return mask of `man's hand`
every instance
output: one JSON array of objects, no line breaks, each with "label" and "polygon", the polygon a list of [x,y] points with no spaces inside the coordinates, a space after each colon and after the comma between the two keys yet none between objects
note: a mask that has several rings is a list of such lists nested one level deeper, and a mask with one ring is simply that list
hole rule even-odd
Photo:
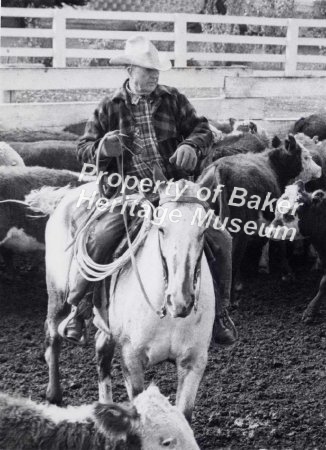
[{"label": "man's hand", "polygon": [[173,155],[170,157],[169,162],[177,167],[182,169],[188,172],[192,172],[195,168],[197,163],[197,157],[195,149],[191,146],[187,144],[182,144],[184,145],[179,146]]},{"label": "man's hand", "polygon": [[118,136],[119,134],[119,130],[115,130],[106,134],[105,137],[102,142],[101,146],[99,150],[101,159],[115,157],[120,156],[122,152],[122,147],[121,149],[120,141]]}]

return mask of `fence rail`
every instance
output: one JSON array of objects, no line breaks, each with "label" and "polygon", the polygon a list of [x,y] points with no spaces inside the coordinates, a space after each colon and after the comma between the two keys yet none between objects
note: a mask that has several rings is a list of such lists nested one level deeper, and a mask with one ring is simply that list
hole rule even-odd
[{"label": "fence rail", "polygon": [[[326,56],[322,55],[326,47],[326,37],[303,37],[302,29],[319,30],[322,35],[326,25],[326,20],[304,19],[291,19],[256,17],[189,14],[144,13],[78,10],[68,7],[60,9],[1,8],[1,16],[39,19],[38,24],[24,28],[2,28],[1,33],[2,37],[1,58],[4,64],[16,57],[52,58],[52,67],[61,68],[67,67],[69,59],[108,59],[122,51],[114,49],[75,48],[71,47],[71,40],[92,39],[111,41],[122,41],[133,35],[136,31],[128,31],[124,29],[112,30],[87,29],[90,20],[96,22],[123,23],[125,28],[127,23],[135,25],[140,22],[145,23],[170,24],[169,31],[139,31],[139,34],[145,34],[153,41],[169,42],[174,44],[173,51],[165,52],[174,62],[175,67],[180,68],[195,65],[193,61],[198,61],[201,65],[206,62],[245,63],[279,63],[279,73],[288,77],[302,73],[315,74],[315,67],[299,69],[297,64],[314,65],[326,64]],[[202,32],[198,33],[188,32],[188,24],[199,23],[205,31],[205,24],[244,25],[252,25],[260,27],[276,27],[283,36],[262,36],[240,35],[232,28],[231,32],[225,33]],[[252,46],[253,51],[229,51],[227,46],[245,45]],[[32,43],[35,38],[52,40],[52,45],[45,48]],[[188,49],[195,44],[206,44],[207,50],[199,51]],[[223,44],[224,48],[216,50],[211,44]],[[306,54],[299,53],[304,46]],[[69,22],[77,21],[73,28]],[[42,19],[48,22],[41,26]]]}]

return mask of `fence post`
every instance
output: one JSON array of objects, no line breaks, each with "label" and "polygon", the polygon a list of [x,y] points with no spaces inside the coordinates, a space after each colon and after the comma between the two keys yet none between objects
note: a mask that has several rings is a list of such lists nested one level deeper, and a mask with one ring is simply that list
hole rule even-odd
[{"label": "fence post", "polygon": [[57,9],[54,11],[53,22],[53,31],[54,35],[53,40],[53,67],[61,68],[66,67],[66,19],[64,10]]},{"label": "fence post", "polygon": [[287,43],[286,47],[285,76],[292,76],[296,75],[297,65],[298,42],[299,34],[299,27],[295,19],[288,19],[288,25],[286,39]]},{"label": "fence post", "polygon": [[175,58],[174,67],[187,67],[187,22],[186,15],[182,14],[175,14],[174,28],[175,38],[175,49],[174,47]]}]

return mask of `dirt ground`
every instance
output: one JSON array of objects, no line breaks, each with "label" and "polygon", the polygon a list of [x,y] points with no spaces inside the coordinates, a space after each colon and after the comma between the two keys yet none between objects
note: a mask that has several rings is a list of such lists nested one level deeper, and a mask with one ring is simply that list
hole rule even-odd
[{"label": "dirt ground", "polygon": [[[326,448],[326,420],[325,401],[326,379],[325,357],[326,343],[326,319],[324,311],[313,325],[307,326],[301,323],[301,316],[305,307],[316,291],[321,274],[309,272],[309,265],[296,264],[296,281],[282,284],[278,274],[247,276],[244,292],[240,296],[240,307],[232,313],[239,332],[239,342],[231,349],[211,350],[208,365],[200,387],[194,414],[193,429],[201,449],[321,449]],[[21,268],[14,283],[0,283],[0,361],[1,365],[0,389],[11,394],[20,394],[38,401],[44,400],[47,378],[47,368],[43,355],[43,325],[46,314],[47,297],[43,270],[36,274],[30,272],[26,262]],[[64,344],[61,361],[62,383],[64,390],[64,403],[77,405],[97,400],[97,379],[92,339],[85,349]],[[165,364],[147,371],[147,379],[155,381],[165,395],[175,398],[176,376],[173,365]],[[114,387],[114,397],[116,401],[126,400],[126,394],[117,357],[113,369]]]}]

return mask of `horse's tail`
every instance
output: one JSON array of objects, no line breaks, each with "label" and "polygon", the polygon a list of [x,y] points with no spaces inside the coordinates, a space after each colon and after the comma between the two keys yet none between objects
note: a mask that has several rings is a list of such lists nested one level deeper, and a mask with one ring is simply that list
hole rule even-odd
[{"label": "horse's tail", "polygon": [[69,185],[62,187],[57,187],[45,186],[41,188],[36,190],[32,190],[29,194],[25,196],[25,203],[32,211],[40,213],[44,215],[51,215],[54,211],[59,203],[66,194],[73,188]]}]

